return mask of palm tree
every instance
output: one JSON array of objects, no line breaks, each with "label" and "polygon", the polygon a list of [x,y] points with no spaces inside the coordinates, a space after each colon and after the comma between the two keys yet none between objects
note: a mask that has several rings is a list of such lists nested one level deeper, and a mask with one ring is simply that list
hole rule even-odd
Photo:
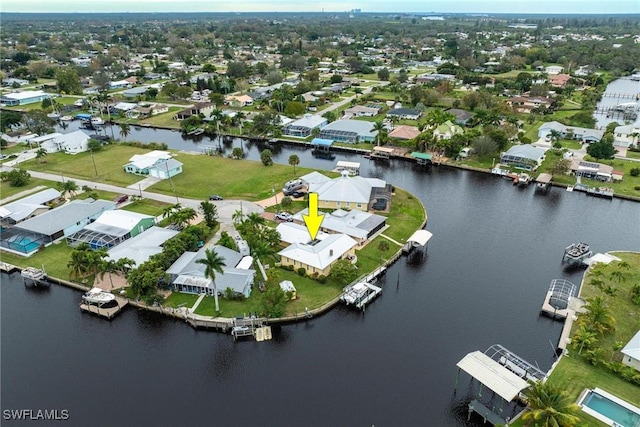
[{"label": "palm tree", "polygon": [[240,210],[237,210],[233,213],[232,218],[233,222],[235,223],[239,223],[243,222],[244,213]]},{"label": "palm tree", "polygon": [[58,183],[59,190],[60,189],[63,193],[64,194],[68,194],[69,196],[74,195],[75,195],[77,190],[78,190],[78,187],[75,181],[71,180],[69,180],[62,182]]},{"label": "palm tree", "polygon": [[540,381],[536,382],[530,381],[530,387],[525,389],[524,393],[528,406],[527,410],[521,418],[525,421],[533,421],[535,426],[574,427],[580,419],[575,415],[579,410],[579,406],[569,397],[567,392],[562,388],[547,382]]},{"label": "palm tree", "polygon": [[292,154],[291,156],[290,154],[288,161],[289,165],[292,165],[294,169],[294,177],[296,173],[296,166],[300,164],[300,158],[296,154]]},{"label": "palm tree", "polygon": [[574,334],[571,338],[572,344],[574,347],[578,347],[578,354],[580,354],[584,348],[590,349],[592,345],[597,342],[597,334],[593,331],[588,328],[585,324],[582,324],[578,330]]},{"label": "palm tree", "polygon": [[616,270],[610,273],[610,277],[611,279],[615,279],[618,283],[620,283],[626,280],[626,273],[619,270]]},{"label": "palm tree", "polygon": [[36,159],[40,159],[40,163],[44,163],[47,161],[45,160],[44,160],[48,153],[47,152],[44,148],[39,148],[36,152]]},{"label": "palm tree", "polygon": [[382,121],[380,120],[374,122],[373,127],[373,131],[377,131],[376,140],[376,145],[380,147],[380,140],[382,133],[386,131],[386,127]]},{"label": "palm tree", "polygon": [[196,263],[202,264],[206,266],[205,272],[205,276],[211,279],[213,286],[214,291],[215,307],[216,312],[221,311],[219,310],[218,293],[215,278],[216,272],[223,274],[223,268],[225,265],[224,258],[218,255],[217,252],[213,251],[210,249],[205,249],[205,258],[203,258],[196,260]]},{"label": "palm tree", "polygon": [[585,315],[586,319],[595,330],[602,334],[615,329],[615,320],[605,300],[602,296],[596,296],[596,297],[588,299],[584,307],[587,311]]},{"label": "palm tree", "polygon": [[67,264],[67,267],[70,271],[70,277],[74,277],[76,278],[80,277],[84,277],[88,270],[88,261],[86,257],[86,253],[84,251],[80,251],[76,249],[77,250],[72,251],[71,254],[70,259]]},{"label": "palm tree", "polygon": [[121,122],[119,125],[120,131],[120,135],[124,140],[130,133],[130,126],[129,124],[125,122]]},{"label": "palm tree", "polygon": [[264,218],[260,216],[257,212],[253,212],[247,215],[247,220],[255,229],[259,225],[260,225],[264,224],[265,220]]}]

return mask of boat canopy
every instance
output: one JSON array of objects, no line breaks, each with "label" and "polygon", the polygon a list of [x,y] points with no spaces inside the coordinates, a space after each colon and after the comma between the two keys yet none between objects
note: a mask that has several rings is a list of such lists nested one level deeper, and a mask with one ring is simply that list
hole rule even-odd
[{"label": "boat canopy", "polygon": [[512,372],[491,358],[480,351],[476,351],[466,355],[456,366],[461,369],[486,386],[508,402],[512,401],[523,390],[529,386],[529,383]]},{"label": "boat canopy", "polygon": [[411,237],[407,240],[413,244],[417,244],[421,246],[425,246],[432,237],[433,235],[432,233],[426,230],[417,230],[417,231],[413,233]]}]

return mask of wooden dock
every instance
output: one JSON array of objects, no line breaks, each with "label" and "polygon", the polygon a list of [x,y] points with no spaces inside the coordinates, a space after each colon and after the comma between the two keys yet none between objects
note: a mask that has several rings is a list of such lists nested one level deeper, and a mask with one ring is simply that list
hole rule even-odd
[{"label": "wooden dock", "polygon": [[8,263],[2,262],[0,262],[0,271],[7,273],[11,273],[17,270],[19,270],[19,267],[16,266]]},{"label": "wooden dock", "polygon": [[121,312],[124,307],[128,304],[128,300],[120,297],[116,296],[116,306],[112,307],[100,307],[96,305],[83,303],[80,304],[80,307],[83,311],[95,314],[108,319],[112,319]]}]

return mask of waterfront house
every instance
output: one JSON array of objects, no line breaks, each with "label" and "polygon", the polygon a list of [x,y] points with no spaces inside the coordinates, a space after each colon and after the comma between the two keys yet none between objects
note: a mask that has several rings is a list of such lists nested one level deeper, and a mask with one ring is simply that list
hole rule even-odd
[{"label": "waterfront house", "polygon": [[130,238],[138,235],[147,229],[155,225],[155,218],[152,216],[124,210],[109,210],[104,212],[97,218],[72,235],[66,237],[67,244],[74,247],[82,243],[87,243],[92,249],[109,248],[115,246],[124,241]]},{"label": "waterfront house", "polygon": [[415,138],[420,135],[420,131],[417,127],[408,125],[398,125],[387,135],[391,138],[399,139],[404,140],[410,140]]},{"label": "waterfront house", "polygon": [[177,235],[180,231],[153,226],[145,231],[134,236],[109,249],[107,259],[116,262],[121,259],[126,258],[133,260],[136,266],[139,266],[150,259],[150,257],[162,252],[162,245],[168,240]]},{"label": "waterfront house", "polygon": [[294,243],[279,252],[281,265],[286,266],[290,266],[295,270],[303,268],[307,274],[312,276],[319,275],[329,276],[332,267],[339,259],[350,258],[354,256],[357,242],[347,235],[341,234],[332,234],[320,241],[316,240],[308,243]]},{"label": "waterfront house", "polygon": [[545,72],[550,75],[556,75],[561,73],[565,70],[564,69],[562,66],[552,65],[551,66],[547,66],[545,69]]},{"label": "waterfront house", "polygon": [[51,95],[46,93],[43,91],[21,91],[23,92],[7,93],[1,96],[0,97],[0,103],[4,104],[8,106],[25,105],[40,102],[45,99],[51,98]]},{"label": "waterfront house", "polygon": [[636,121],[635,123],[621,126],[617,126],[614,130],[614,145],[622,147],[637,147],[640,136],[640,121]]},{"label": "waterfront house", "polygon": [[[285,247],[295,243],[309,243],[311,239],[309,232],[306,226],[298,222],[280,222],[276,228],[276,230],[280,236],[280,244]],[[322,240],[328,236],[328,233],[319,230],[316,236],[316,240]],[[298,221],[302,221],[301,216]]]},{"label": "waterfront house", "polygon": [[[216,272],[215,279],[215,285],[219,295],[224,295],[226,289],[231,288],[234,293],[249,297],[255,274],[255,270],[250,268],[253,260],[250,256],[243,256],[238,252],[222,246],[216,245],[210,249],[217,253],[224,261],[223,273]],[[174,290],[187,293],[214,295],[214,283],[205,274],[206,266],[195,261],[206,258],[205,252],[207,248],[204,247],[197,252],[186,252],[175,261],[167,271],[171,278],[171,282]]]},{"label": "waterfront house", "polygon": [[[330,213],[325,213],[320,229],[327,234],[345,234],[354,239],[360,246],[365,243],[386,226],[386,217],[372,213],[356,209],[348,211],[341,209],[337,209]],[[304,224],[303,220],[303,216],[308,214],[308,209],[305,208],[293,216],[294,223],[286,223],[291,226]],[[318,241],[323,238],[317,237]]]},{"label": "waterfront house", "polygon": [[522,145],[513,145],[508,151],[501,153],[500,162],[504,164],[508,164],[520,169],[529,170],[535,170],[541,164],[545,157],[545,149],[539,147],[535,147],[529,144]]},{"label": "waterfront house", "polygon": [[126,89],[122,92],[123,96],[127,98],[136,98],[139,96],[141,97],[145,95],[150,86],[138,86],[140,87],[135,87]]},{"label": "waterfront house", "polygon": [[30,145],[35,144],[44,149],[49,153],[57,152],[61,150],[61,146],[63,134],[59,133],[52,133],[40,136],[35,136],[31,138],[27,141]]},{"label": "waterfront house", "polygon": [[433,132],[434,137],[440,140],[449,140],[455,135],[464,133],[462,127],[448,120],[444,123],[439,125]]},{"label": "waterfront house", "polygon": [[208,102],[203,103],[198,103],[193,106],[180,111],[174,116],[174,120],[183,120],[194,115],[203,115],[205,118],[211,115],[215,108],[215,104]]},{"label": "waterfront house", "polygon": [[302,118],[294,121],[285,126],[282,131],[283,135],[285,135],[304,138],[310,135],[315,128],[322,129],[329,123],[327,119],[319,115],[314,115],[307,114]]},{"label": "waterfront house", "polygon": [[624,347],[621,351],[622,355],[623,353],[622,363],[635,369],[640,371],[640,329]]},{"label": "waterfront house", "polygon": [[573,159],[570,166],[571,172],[576,176],[607,182],[612,180],[614,171],[612,166],[607,165],[595,162],[589,162],[578,159]]},{"label": "waterfront house", "polygon": [[334,141],[350,143],[370,142],[376,139],[377,131],[373,131],[374,123],[366,121],[352,120],[337,120],[325,126],[318,136],[319,138]]},{"label": "waterfront house", "polygon": [[82,131],[78,130],[67,134],[62,135],[62,137],[56,139],[56,141],[60,140],[60,149],[68,154],[77,154],[88,150],[88,142],[90,137]]},{"label": "waterfront house", "polygon": [[80,230],[86,225],[98,218],[105,211],[115,209],[116,203],[111,201],[88,199],[84,200],[74,200],[66,204],[26,220],[17,224],[9,230],[3,230],[0,246],[12,252],[24,255],[30,255],[42,246],[48,245],[52,242],[70,235]]},{"label": "waterfront house", "polygon": [[384,203],[387,208],[391,198],[391,186],[382,180],[374,178],[367,178],[359,176],[351,176],[345,171],[341,177],[317,183],[311,182],[302,177],[308,184],[309,192],[314,192],[318,194],[318,206],[322,208],[335,209],[358,209],[367,211],[373,207],[376,203],[379,205]]},{"label": "waterfront house", "polygon": [[4,205],[0,207],[0,220],[3,226],[12,225],[28,219],[51,209],[47,204],[60,198],[62,193],[55,189],[49,188],[36,193]]},{"label": "waterfront house", "polygon": [[172,158],[171,154],[165,151],[155,150],[148,153],[140,155],[136,154],[129,159],[129,163],[124,166],[125,172],[141,175],[146,175],[162,179],[166,179],[182,173],[183,164],[177,160]]}]

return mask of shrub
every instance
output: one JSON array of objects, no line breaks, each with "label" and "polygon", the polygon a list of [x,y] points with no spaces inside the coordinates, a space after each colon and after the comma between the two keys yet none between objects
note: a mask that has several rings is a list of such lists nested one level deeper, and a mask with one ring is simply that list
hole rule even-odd
[{"label": "shrub", "polygon": [[640,176],[640,168],[632,168],[630,171],[630,175],[634,177]]},{"label": "shrub", "polygon": [[326,283],[327,277],[323,275],[319,275],[317,278],[317,281],[321,284],[322,284]]},{"label": "shrub", "polygon": [[301,268],[303,267],[297,269],[298,276],[299,275],[303,277],[306,275],[306,271],[305,268]]}]

